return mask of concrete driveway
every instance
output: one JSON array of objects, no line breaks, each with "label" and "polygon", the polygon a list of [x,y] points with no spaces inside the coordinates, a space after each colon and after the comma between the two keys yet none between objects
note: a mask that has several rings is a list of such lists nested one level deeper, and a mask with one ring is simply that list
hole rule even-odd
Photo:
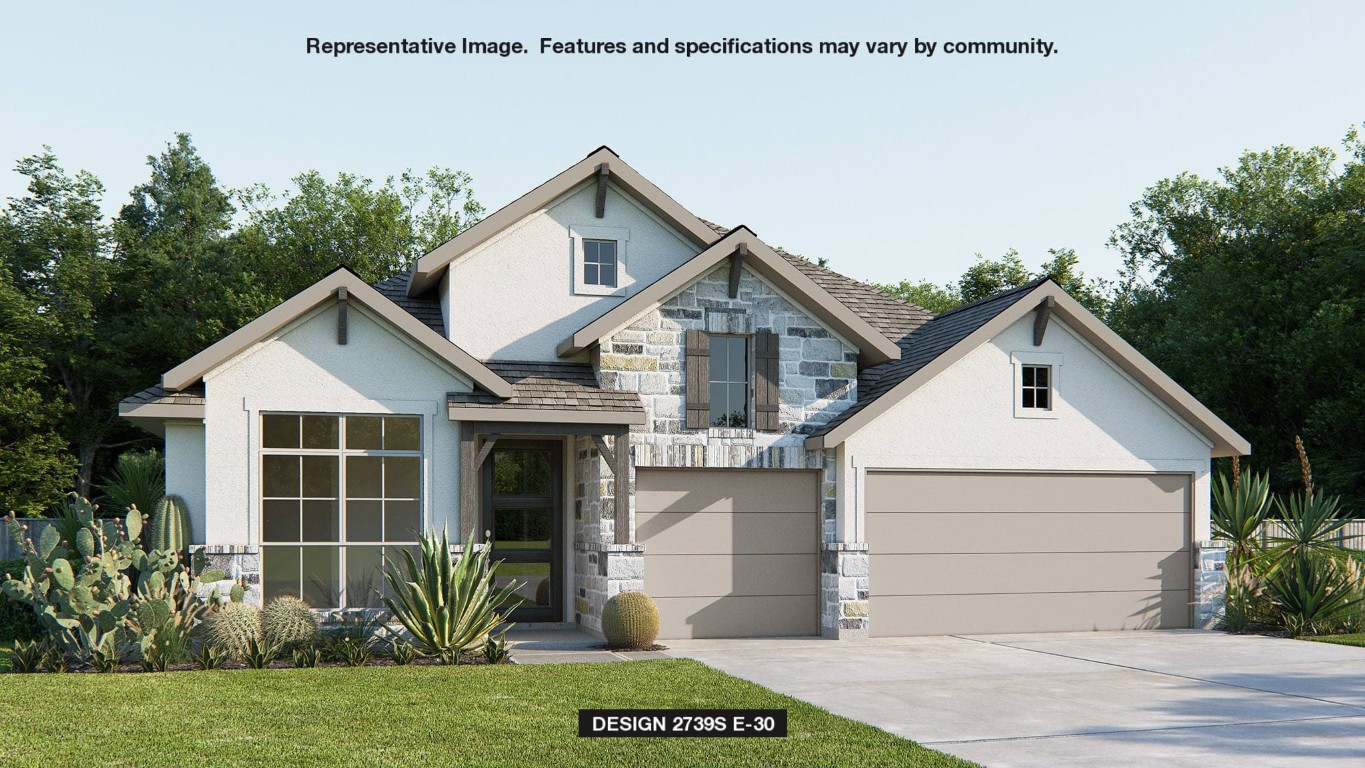
[{"label": "concrete driveway", "polygon": [[1190,630],[910,638],[841,642],[818,639],[710,640],[670,641],[671,655],[693,658],[724,671],[938,749],[990,766],[1288,766],[1365,765],[1365,648]]}]

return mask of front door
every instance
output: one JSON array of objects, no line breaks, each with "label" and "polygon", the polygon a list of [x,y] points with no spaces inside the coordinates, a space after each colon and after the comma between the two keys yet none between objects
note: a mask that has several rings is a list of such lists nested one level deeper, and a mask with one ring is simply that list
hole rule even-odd
[{"label": "front door", "polygon": [[519,622],[558,622],[562,620],[563,573],[561,552],[562,520],[562,445],[558,442],[499,440],[483,466],[484,529],[491,532],[492,561],[503,561],[496,571],[495,586],[500,587],[514,581],[520,584],[516,591],[517,604],[509,618]]}]

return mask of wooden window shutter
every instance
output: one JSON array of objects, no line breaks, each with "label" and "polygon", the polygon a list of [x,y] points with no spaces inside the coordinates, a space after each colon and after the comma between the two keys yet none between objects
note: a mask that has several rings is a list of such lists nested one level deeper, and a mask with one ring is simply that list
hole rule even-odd
[{"label": "wooden window shutter", "polygon": [[760,332],[755,335],[755,421],[757,429],[763,431],[779,431],[779,420],[780,340],[777,334],[770,332]]},{"label": "wooden window shutter", "polygon": [[690,330],[686,332],[685,351],[685,428],[690,429],[707,429],[710,425],[710,406],[709,402],[710,380],[709,362],[710,358],[710,340],[708,335],[701,331]]}]

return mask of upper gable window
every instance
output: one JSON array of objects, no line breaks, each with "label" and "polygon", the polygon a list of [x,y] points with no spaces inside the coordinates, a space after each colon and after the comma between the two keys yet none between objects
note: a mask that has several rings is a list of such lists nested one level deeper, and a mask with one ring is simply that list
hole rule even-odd
[{"label": "upper gable window", "polygon": [[632,281],[628,267],[627,249],[630,234],[628,229],[615,227],[573,226],[570,230],[572,261],[572,293],[579,295],[602,296],[625,296]]},{"label": "upper gable window", "polygon": [[1063,359],[1061,354],[1023,351],[1011,353],[1013,373],[1013,410],[1015,418],[1057,418],[1059,405],[1059,387]]},{"label": "upper gable window", "polygon": [[745,336],[710,335],[709,387],[710,426],[722,428],[749,428],[749,391],[750,387],[748,341]]},{"label": "upper gable window", "polygon": [[613,240],[585,239],[583,243],[583,285],[592,285],[617,288],[617,242]]}]

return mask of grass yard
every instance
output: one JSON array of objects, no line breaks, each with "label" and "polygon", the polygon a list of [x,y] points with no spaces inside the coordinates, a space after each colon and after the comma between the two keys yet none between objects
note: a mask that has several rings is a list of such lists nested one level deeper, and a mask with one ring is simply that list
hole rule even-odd
[{"label": "grass yard", "polygon": [[[476,667],[373,667],[107,675],[85,674],[6,675],[2,682],[11,706],[0,740],[0,764],[11,766],[98,764],[106,766],[261,765],[276,766],[354,765],[567,766],[903,766],[966,766],[970,764],[684,659],[595,664]],[[790,734],[786,739],[680,738],[630,739],[578,739],[576,710],[583,708],[787,708]]]},{"label": "grass yard", "polygon": [[1353,634],[1329,635],[1307,637],[1303,637],[1302,639],[1311,641],[1354,646],[1365,647],[1365,633],[1355,633]]}]

